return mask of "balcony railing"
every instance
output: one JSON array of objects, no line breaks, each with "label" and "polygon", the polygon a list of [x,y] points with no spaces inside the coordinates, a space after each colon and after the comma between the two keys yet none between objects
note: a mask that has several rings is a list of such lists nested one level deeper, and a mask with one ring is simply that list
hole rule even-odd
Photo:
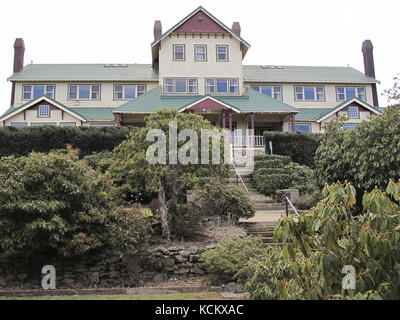
[{"label": "balcony railing", "polygon": [[[253,145],[252,138],[251,136],[246,136],[233,134],[232,136],[233,144],[234,147],[245,147],[245,146],[249,147]],[[262,136],[254,136],[254,147],[260,147],[258,148],[264,147],[264,137]]]}]

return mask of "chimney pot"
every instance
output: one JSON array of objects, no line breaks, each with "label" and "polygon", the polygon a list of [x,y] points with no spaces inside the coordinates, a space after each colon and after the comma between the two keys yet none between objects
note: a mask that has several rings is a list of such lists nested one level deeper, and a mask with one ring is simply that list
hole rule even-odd
[{"label": "chimney pot", "polygon": [[232,30],[236,35],[240,37],[241,31],[240,23],[238,22],[233,22],[232,29]]},{"label": "chimney pot", "polygon": [[155,20],[154,25],[154,40],[155,40],[161,37],[162,33],[162,28],[161,21],[159,20]]},{"label": "chimney pot", "polygon": [[25,49],[24,40],[21,38],[16,38],[15,42],[14,43],[14,61],[13,72],[20,72],[23,70],[24,64],[24,55]]}]

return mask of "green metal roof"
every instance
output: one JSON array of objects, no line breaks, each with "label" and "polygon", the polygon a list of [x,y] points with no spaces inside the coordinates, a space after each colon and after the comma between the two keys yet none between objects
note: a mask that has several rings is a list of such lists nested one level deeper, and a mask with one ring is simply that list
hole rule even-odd
[{"label": "green metal roof", "polygon": [[158,73],[153,69],[151,64],[81,64],[30,64],[25,66],[21,72],[15,73],[7,79],[9,80],[14,81],[159,81]]},{"label": "green metal roof", "polygon": [[202,11],[215,21],[222,27],[235,37],[236,37],[242,41],[246,46],[250,47],[250,44],[248,43],[242,38],[233,32],[231,28],[228,27],[219,20],[209,12],[201,6],[200,6],[194,10],[181,20],[172,27],[165,32],[158,38],[153,41],[151,45],[152,46],[153,46],[170,33],[192,16],[196,13],[201,10]]},{"label": "green metal roof", "polygon": [[244,65],[243,68],[245,82],[260,82],[283,83],[343,83],[354,84],[361,83],[365,84],[374,83],[380,83],[374,78],[365,76],[362,72],[350,67],[328,67],[306,66],[279,66],[257,65]]},{"label": "green metal roof", "polygon": [[233,108],[243,112],[292,112],[297,113],[297,109],[280,101],[273,99],[250,88],[246,88],[246,94],[242,96],[214,96],[208,95],[186,96],[168,96],[162,95],[162,90],[161,86],[159,86],[133,100],[128,102],[119,107],[115,108],[113,112],[130,113],[150,113],[162,108],[173,109],[182,109],[206,97],[212,98]]},{"label": "green metal roof", "polygon": [[327,111],[332,110],[332,108],[315,108],[309,107],[311,108],[298,108],[296,109],[300,111],[298,112],[300,113],[296,114],[296,120],[308,120],[315,121],[319,119],[321,115],[325,113]]}]

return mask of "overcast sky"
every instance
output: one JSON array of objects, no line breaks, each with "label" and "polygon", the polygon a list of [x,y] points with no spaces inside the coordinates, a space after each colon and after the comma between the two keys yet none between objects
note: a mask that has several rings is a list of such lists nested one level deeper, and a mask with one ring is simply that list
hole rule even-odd
[{"label": "overcast sky", "polygon": [[[376,76],[382,83],[378,87],[379,93],[393,85],[393,78],[400,70],[400,42],[399,38],[400,18],[400,0],[346,0],[324,1],[304,0],[298,1],[290,0],[262,1],[248,0],[244,1],[208,0],[201,1],[189,0],[148,1],[118,0],[109,1],[75,0],[62,1],[46,0],[20,0],[16,1],[2,1],[0,16],[0,114],[10,106],[11,84],[5,79],[12,74],[13,64],[13,45],[15,38],[22,37],[25,42],[25,64],[32,63],[151,63],[150,43],[153,39],[153,20],[160,19],[164,32],[196,8],[201,5],[229,27],[233,21],[239,21],[242,29],[242,37],[251,45],[243,64],[303,65],[308,66],[351,66],[363,72],[363,62],[361,48],[363,40],[370,39],[375,47],[374,51]],[[387,106],[386,97],[379,96],[380,106]]]}]

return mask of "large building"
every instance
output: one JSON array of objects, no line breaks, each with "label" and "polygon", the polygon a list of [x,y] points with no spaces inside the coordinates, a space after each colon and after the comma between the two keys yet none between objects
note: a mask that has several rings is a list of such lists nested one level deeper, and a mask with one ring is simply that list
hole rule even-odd
[{"label": "large building", "polygon": [[14,45],[14,74],[7,79],[12,83],[11,107],[0,117],[1,125],[18,127],[47,125],[68,126],[93,126],[130,125],[143,126],[145,116],[161,108],[175,108],[182,112],[192,112],[201,114],[219,128],[242,129],[253,129],[256,137],[256,146],[264,144],[260,137],[264,130],[322,132],[325,123],[341,115],[348,115],[347,128],[352,128],[361,122],[372,118],[382,112],[378,105],[377,86],[378,82],[375,78],[372,42],[367,40],[362,44],[365,72],[361,72],[349,67],[315,67],[260,65],[244,65],[243,61],[251,45],[241,37],[241,25],[235,21],[230,29],[205,9],[200,6],[163,34],[160,20],[154,23],[154,40],[151,44],[152,64],[31,64],[24,66],[24,40],[17,38]]}]

